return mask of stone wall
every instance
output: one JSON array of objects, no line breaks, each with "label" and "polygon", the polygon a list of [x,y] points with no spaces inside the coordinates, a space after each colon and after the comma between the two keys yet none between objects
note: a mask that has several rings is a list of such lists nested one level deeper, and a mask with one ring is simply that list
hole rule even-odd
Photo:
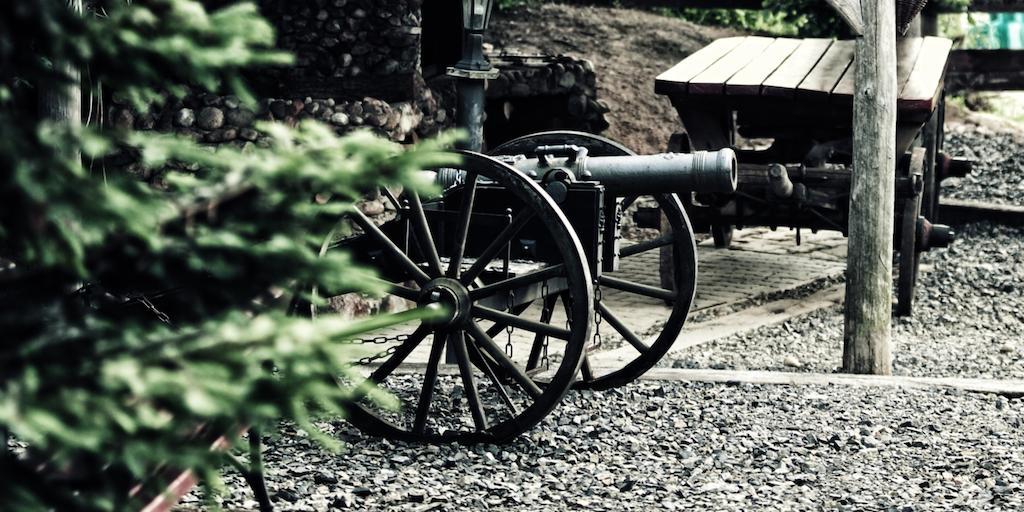
[{"label": "stone wall", "polygon": [[597,98],[597,78],[591,62],[566,56],[531,56],[502,54],[491,57],[492,64],[501,71],[500,77],[488,84],[488,122],[486,128],[491,146],[518,136],[539,131],[560,129],[599,133],[609,126],[604,116],[609,110],[608,106]]},{"label": "stone wall", "polygon": [[[190,136],[200,142],[211,144],[256,142],[259,137],[254,125],[259,120],[280,121],[293,126],[303,119],[315,119],[335,127],[340,134],[359,128],[366,128],[392,140],[402,142],[414,137],[427,136],[437,131],[437,106],[430,91],[425,91],[425,97],[417,102],[401,102],[389,103],[379,99],[367,97],[360,100],[338,101],[332,98],[320,99],[263,99],[254,107],[245,106],[236,97],[202,93],[192,94],[181,100],[171,102],[158,110],[139,114],[126,105],[114,99],[107,113],[109,121],[117,127],[177,133]],[[442,113],[442,122],[447,120]]]},{"label": "stone wall", "polygon": [[368,95],[391,102],[414,100],[420,58],[421,0],[260,0],[261,11],[277,29],[279,47],[294,54],[297,58],[294,66],[258,76],[261,88],[267,96],[289,98],[313,98],[358,99]]}]

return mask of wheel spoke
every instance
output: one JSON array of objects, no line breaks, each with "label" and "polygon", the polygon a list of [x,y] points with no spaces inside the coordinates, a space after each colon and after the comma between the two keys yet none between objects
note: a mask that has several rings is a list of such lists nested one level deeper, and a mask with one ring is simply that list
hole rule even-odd
[{"label": "wheel spoke", "polygon": [[[486,332],[489,336],[493,337],[508,327],[508,325],[500,322],[495,322]],[[517,316],[521,314],[533,304],[533,300],[520,305],[513,307],[512,314]]]},{"label": "wheel spoke", "polygon": [[602,318],[606,320],[615,330],[641,354],[646,352],[650,348],[642,340],[605,306],[603,302],[596,302],[597,309]]},{"label": "wheel spoke", "polygon": [[393,241],[388,237],[370,220],[358,209],[353,209],[353,215],[354,219],[365,232],[373,237],[377,240],[396,262],[400,264],[419,284],[423,284],[430,280],[429,276],[399,248],[395,245]]},{"label": "wheel spoke", "polygon": [[674,241],[674,235],[670,233],[654,239],[638,243],[625,247],[620,250],[620,257],[627,257],[672,244]]},{"label": "wheel spoke", "polygon": [[395,283],[379,278],[373,278],[374,281],[386,287],[386,293],[396,296],[403,299],[415,302],[418,301],[422,292],[397,283]]},{"label": "wheel spoke", "polygon": [[[532,370],[538,366],[540,358],[542,354],[543,344],[547,336],[541,333],[537,333],[533,342],[527,364],[527,371]],[[554,306],[558,299],[558,295],[550,295],[545,297],[540,321],[541,323],[549,324],[553,315]]]},{"label": "wheel spoke", "polygon": [[433,336],[433,342],[426,369],[413,424],[413,433],[421,434],[425,431],[426,421],[429,411],[437,379],[438,367],[445,343],[445,336],[440,333],[435,332]]},{"label": "wheel spoke", "polygon": [[549,336],[564,340],[568,340],[571,334],[569,330],[557,327],[537,321],[527,319],[508,313],[482,306],[473,306],[472,311],[475,317],[481,318],[489,320],[536,333],[542,333]]},{"label": "wheel spoke", "polygon": [[469,335],[476,341],[477,345],[489,355],[517,381],[520,385],[534,400],[543,394],[541,390],[532,379],[526,375],[524,371],[513,363],[497,345],[492,338],[485,333],[475,321],[470,321],[467,327]]},{"label": "wheel spoke", "polygon": [[599,279],[600,284],[611,288],[667,301],[673,301],[677,298],[674,291],[624,280],[612,277],[603,274]]},{"label": "wheel spoke", "polygon": [[455,243],[446,276],[458,279],[461,270],[461,266],[464,254],[468,231],[472,215],[477,187],[477,173],[469,172],[466,176],[466,180],[462,195],[462,203],[459,215],[457,227],[455,233]]},{"label": "wheel spoke", "polygon": [[486,356],[479,349],[476,344],[471,343],[467,343],[467,347],[472,353],[472,355],[479,359],[486,375],[490,379],[497,390],[502,401],[511,414],[515,416],[520,413],[511,398],[505,385],[501,381],[488,361]]},{"label": "wheel spoke", "polygon": [[379,384],[393,372],[425,338],[430,331],[427,326],[421,325],[397,348],[394,354],[379,367],[370,374],[369,380],[374,383]]},{"label": "wheel spoke", "polygon": [[471,300],[476,301],[512,289],[532,284],[556,277],[564,275],[564,264],[557,264],[532,272],[520,275],[470,290],[469,295]]},{"label": "wheel spoke", "polygon": [[443,274],[440,261],[435,243],[431,234],[422,203],[418,193],[415,191],[410,191],[409,195],[412,212],[412,219],[417,241],[427,260],[428,265],[435,276],[440,276]]},{"label": "wheel spoke", "polygon": [[487,429],[487,423],[486,416],[481,403],[472,370],[467,350],[466,343],[465,332],[460,330],[449,335],[449,340],[453,345],[466,395],[468,405],[477,431],[483,431]]},{"label": "wheel spoke", "polygon": [[502,248],[536,215],[536,210],[531,209],[521,213],[507,226],[498,234],[496,238],[480,255],[471,267],[461,276],[460,281],[467,286],[485,269],[487,265]]},{"label": "wheel spoke", "polygon": [[396,196],[386,187],[381,187],[381,192],[387,199],[392,205],[396,211],[401,211],[402,208]]}]

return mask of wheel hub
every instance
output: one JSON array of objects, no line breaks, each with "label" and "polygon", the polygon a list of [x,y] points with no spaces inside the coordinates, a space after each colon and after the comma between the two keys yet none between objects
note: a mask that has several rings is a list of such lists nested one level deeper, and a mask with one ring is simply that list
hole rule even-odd
[{"label": "wheel hub", "polygon": [[467,288],[457,280],[445,277],[441,277],[433,280],[424,285],[418,303],[420,307],[432,304],[440,304],[450,313],[446,316],[429,322],[436,325],[444,325],[448,326],[463,323],[470,315],[471,303]]}]

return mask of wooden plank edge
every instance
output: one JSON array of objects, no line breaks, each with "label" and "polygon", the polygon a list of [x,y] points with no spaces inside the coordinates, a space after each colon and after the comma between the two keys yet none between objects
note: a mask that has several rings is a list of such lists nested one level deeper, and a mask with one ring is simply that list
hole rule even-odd
[{"label": "wooden plank edge", "polygon": [[1009,226],[1024,226],[1024,206],[945,198],[940,198],[940,204],[939,217],[941,222],[946,224],[961,225],[970,223],[986,221]]},{"label": "wooden plank edge", "polygon": [[[932,390],[947,389],[956,389],[968,392],[991,393],[1011,397],[1024,397],[1024,380],[1014,379],[1002,380],[998,379],[943,377],[882,376],[868,375],[729,370],[656,368],[647,372],[641,379],[650,381],[727,383],[746,383],[758,385],[829,385],[871,387],[891,387]],[[601,371],[601,367],[594,370]]]}]

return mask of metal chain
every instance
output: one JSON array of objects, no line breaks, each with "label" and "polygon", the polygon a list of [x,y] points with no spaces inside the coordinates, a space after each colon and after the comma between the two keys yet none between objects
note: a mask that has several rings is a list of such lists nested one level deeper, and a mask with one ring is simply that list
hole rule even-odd
[{"label": "metal chain", "polygon": [[[357,338],[347,341],[347,343],[354,344],[386,344],[392,342],[396,342],[403,343],[409,339],[408,333],[394,336],[379,336],[372,338],[361,339]],[[367,365],[390,356],[396,352],[400,345],[394,345],[380,353],[362,358],[355,362],[360,365]]]},{"label": "metal chain", "polygon": [[602,300],[602,291],[599,280],[595,279],[594,281],[595,287],[594,310],[594,320],[595,328],[593,340],[594,342],[594,348],[601,347],[602,341],[602,337],[600,332],[600,328],[603,321],[602,317],[597,306]]},{"label": "metal chain", "polygon": [[130,300],[133,300],[141,304],[151,312],[162,322],[169,325],[171,324],[169,315],[161,311],[144,295],[140,294],[130,297]]},{"label": "metal chain", "polygon": [[[553,304],[549,304],[548,298],[549,290],[546,279],[542,283],[541,291],[542,307],[542,317],[550,320],[552,315]],[[550,370],[550,364],[548,356],[549,340],[549,336],[543,335],[542,354],[542,361],[546,370]]]},{"label": "metal chain", "polygon": [[[512,337],[514,330],[513,325],[507,325],[505,330],[507,334],[507,341],[505,349],[506,354],[511,360],[513,356],[513,350]],[[507,299],[507,309],[509,314],[512,314],[513,305],[515,302],[515,295],[514,291],[510,290]]]}]

